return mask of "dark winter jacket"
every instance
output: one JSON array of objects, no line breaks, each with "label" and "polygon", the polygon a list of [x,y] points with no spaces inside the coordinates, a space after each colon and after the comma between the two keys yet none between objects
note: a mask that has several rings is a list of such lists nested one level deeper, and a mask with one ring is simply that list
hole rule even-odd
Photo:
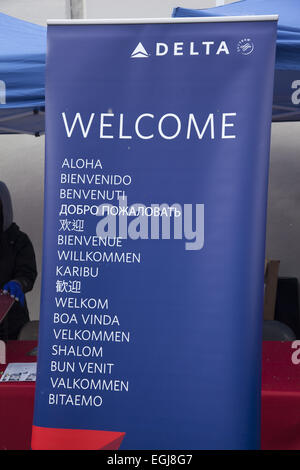
[{"label": "dark winter jacket", "polygon": [[[24,294],[32,289],[37,275],[35,256],[33,247],[31,242],[27,235],[21,231],[17,225],[13,222],[13,215],[11,199],[9,192],[5,184],[0,181],[0,290],[8,282],[14,280],[20,283]],[[17,300],[0,326],[0,339],[16,339],[23,325],[29,321],[29,316],[26,301],[24,308]]]}]

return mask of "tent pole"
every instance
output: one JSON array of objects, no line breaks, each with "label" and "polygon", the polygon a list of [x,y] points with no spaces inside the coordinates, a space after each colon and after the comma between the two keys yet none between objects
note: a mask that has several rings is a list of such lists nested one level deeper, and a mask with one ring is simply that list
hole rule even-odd
[{"label": "tent pole", "polygon": [[36,134],[36,132],[27,131],[23,130],[19,130],[2,126],[0,126],[0,134],[2,130],[3,131],[9,134],[26,134],[35,136]]},{"label": "tent pole", "polygon": [[277,105],[273,105],[272,108],[273,110],[277,110],[279,111],[278,114],[272,116],[272,121],[276,122],[276,121],[287,118],[296,116],[300,114],[300,110],[299,108],[284,106]]},{"label": "tent pole", "polygon": [[86,17],[86,9],[85,0],[66,0],[66,17],[70,19],[82,19]]},{"label": "tent pole", "polygon": [[0,123],[4,121],[6,122],[8,121],[17,119],[25,117],[30,116],[33,114],[32,110],[24,112],[17,114],[19,113],[17,113],[13,115],[0,116]]}]

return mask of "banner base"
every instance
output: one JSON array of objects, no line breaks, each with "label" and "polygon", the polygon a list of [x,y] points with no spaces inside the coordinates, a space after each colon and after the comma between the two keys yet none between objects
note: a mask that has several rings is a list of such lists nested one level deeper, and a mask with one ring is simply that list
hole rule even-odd
[{"label": "banner base", "polygon": [[31,446],[32,450],[118,450],[123,440],[125,433],[118,432],[86,430],[68,429],[50,428],[35,426],[33,424],[32,433],[32,441]]}]

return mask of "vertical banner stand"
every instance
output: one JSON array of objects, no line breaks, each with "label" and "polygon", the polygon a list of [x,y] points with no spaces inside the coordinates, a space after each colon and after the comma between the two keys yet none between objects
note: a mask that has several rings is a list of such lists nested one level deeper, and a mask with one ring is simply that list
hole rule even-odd
[{"label": "vertical banner stand", "polygon": [[38,365],[32,445],[33,449],[254,449],[260,446],[261,353],[266,213],[272,100],[277,16],[182,18],[111,21],[49,21],[46,80],[46,147],[43,270]]}]

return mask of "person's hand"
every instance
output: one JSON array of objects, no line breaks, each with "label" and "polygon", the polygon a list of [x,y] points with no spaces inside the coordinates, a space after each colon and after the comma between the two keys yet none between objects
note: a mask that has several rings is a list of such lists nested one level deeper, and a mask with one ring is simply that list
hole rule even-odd
[{"label": "person's hand", "polygon": [[3,293],[7,293],[17,301],[19,301],[22,306],[24,306],[25,302],[25,297],[20,284],[16,281],[9,281],[8,283],[4,285],[3,289]]}]

